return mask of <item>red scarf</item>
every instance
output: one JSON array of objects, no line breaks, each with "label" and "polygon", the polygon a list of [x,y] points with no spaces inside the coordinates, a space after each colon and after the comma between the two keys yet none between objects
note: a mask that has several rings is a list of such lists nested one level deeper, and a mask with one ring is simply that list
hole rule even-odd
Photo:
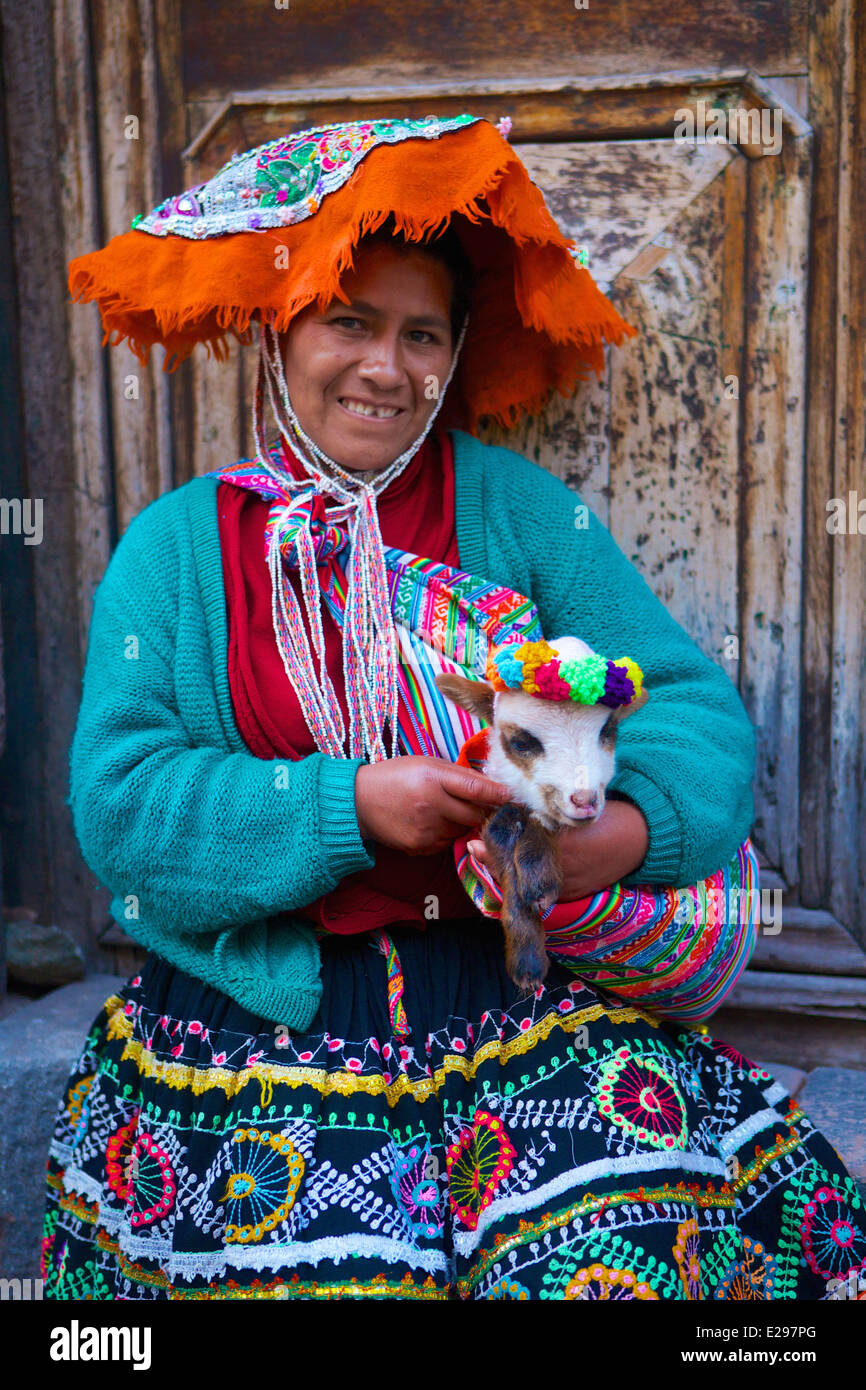
[{"label": "red scarf", "polygon": [[[263,536],[270,503],[252,491],[221,483],[218,488],[218,515],[228,622],[228,671],[235,721],[247,747],[259,758],[297,760],[318,752],[282,663],[272,626],[270,577],[263,556]],[[302,908],[303,914],[333,933],[350,934],[410,921],[425,929],[425,904],[434,896],[439,919],[479,915],[458,878],[451,848],[434,855],[410,856],[379,843],[375,845],[376,866],[347,876],[336,889]],[[459,566],[455,521],[453,448],[447,431],[434,429],[410,464],[378,498],[377,509],[384,546],[395,545],[453,566]],[[324,603],[321,607],[327,669],[337,693],[347,730],[349,722],[342,667],[342,634]],[[311,641],[297,570],[289,572],[307,634]],[[307,476],[293,454],[283,456],[294,477]],[[327,583],[326,563],[316,570],[321,584]]]}]

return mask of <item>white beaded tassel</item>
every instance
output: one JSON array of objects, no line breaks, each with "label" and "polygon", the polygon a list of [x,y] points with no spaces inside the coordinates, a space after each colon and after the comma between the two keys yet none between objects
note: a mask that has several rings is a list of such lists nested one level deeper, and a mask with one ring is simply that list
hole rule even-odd
[{"label": "white beaded tassel", "polygon": [[[343,638],[343,658],[350,723],[348,756],[344,751],[345,727],[340,705],[326,669],[319,593],[310,593],[309,575],[316,576],[314,540],[306,514],[296,537],[303,598],[319,663],[318,678],[294,593],[279,548],[280,524],[275,525],[268,560],[272,586],[272,620],[285,671],[297,694],[307,724],[320,750],[334,757],[362,757],[374,762],[397,756],[398,715],[397,640],[390,604],[376,499],[416,455],[434,423],[455,369],[468,325],[468,314],[464,319],[444,386],[421,434],[413,444],[369,481],[362,480],[327,456],[303,430],[290,401],[278,335],[269,323],[259,325],[260,354],[253,417],[257,461],[292,497],[283,514],[289,512],[299,496],[309,492],[310,484],[276,468],[268,452],[263,423],[264,387],[282,440],[302,463],[317,493],[334,495],[339,501],[324,510],[327,522],[347,522],[350,553]],[[384,722],[391,724],[391,755],[384,745]],[[288,635],[284,642],[280,617]]]}]

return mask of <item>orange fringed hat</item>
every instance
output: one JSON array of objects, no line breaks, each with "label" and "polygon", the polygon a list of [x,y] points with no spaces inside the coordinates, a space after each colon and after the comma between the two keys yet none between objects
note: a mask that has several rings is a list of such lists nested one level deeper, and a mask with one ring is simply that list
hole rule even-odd
[{"label": "orange fringed hat", "polygon": [[166,200],[98,251],[75,258],[68,268],[72,298],[99,304],[106,343],[127,340],[143,366],[154,342],[166,348],[165,370],[173,371],[201,343],[224,361],[229,333],[248,344],[254,319],[283,331],[299,311],[316,300],[321,310],[335,297],[347,299],[339,286],[359,239],[393,215],[397,232],[419,241],[453,223],[475,272],[468,328],[455,384],[467,408],[469,429],[486,415],[508,428],[525,413],[537,414],[555,390],[567,395],[591,370],[602,375],[605,342],[617,344],[638,331],[624,321],[579,260],[575,243],[560,232],[539,190],[505,137],[509,127],[466,114],[451,118],[359,121],[318,127],[277,139],[234,157],[208,181]]}]

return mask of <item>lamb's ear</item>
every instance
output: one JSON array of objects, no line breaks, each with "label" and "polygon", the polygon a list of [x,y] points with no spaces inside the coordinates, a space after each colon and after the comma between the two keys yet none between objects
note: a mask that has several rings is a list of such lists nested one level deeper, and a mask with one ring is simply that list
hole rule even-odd
[{"label": "lamb's ear", "polygon": [[629,704],[618,707],[611,712],[618,723],[641,708],[647,701],[649,697],[649,692],[644,688],[639,696],[635,697]]},{"label": "lamb's ear", "polygon": [[493,723],[493,705],[494,689],[488,681],[470,680],[455,673],[439,673],[434,677],[435,683],[440,691],[458,705],[489,723]]}]

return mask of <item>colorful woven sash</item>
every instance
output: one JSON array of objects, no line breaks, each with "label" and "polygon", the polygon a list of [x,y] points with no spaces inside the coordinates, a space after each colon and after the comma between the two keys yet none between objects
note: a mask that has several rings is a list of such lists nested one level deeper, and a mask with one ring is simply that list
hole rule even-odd
[{"label": "colorful woven sash", "polygon": [[[705,1019],[717,1008],[745,969],[755,944],[760,913],[757,856],[747,839],[729,863],[695,886],[613,886],[587,899],[553,905],[543,916],[550,955],[603,989],[683,1023]],[[486,755],[487,725],[443,696],[434,681],[440,671],[483,680],[489,646],[512,640],[540,641],[543,635],[535,603],[514,590],[395,546],[384,550],[390,604],[400,645],[398,741],[403,754],[425,755],[480,768]],[[343,630],[349,541],[339,526],[321,523],[321,498],[292,499],[252,462],[245,460],[207,475],[255,491],[272,501],[265,532],[266,553],[274,526],[278,527],[284,564],[298,566],[296,539],[304,509],[310,519],[317,564],[328,564],[328,580],[320,592],[338,626]],[[467,841],[477,835],[477,827],[454,840],[455,868],[470,898],[482,915],[499,917],[502,893],[487,869],[467,851]],[[389,961],[389,1002],[397,1033],[405,1030],[397,954],[383,936],[378,943]]]}]

